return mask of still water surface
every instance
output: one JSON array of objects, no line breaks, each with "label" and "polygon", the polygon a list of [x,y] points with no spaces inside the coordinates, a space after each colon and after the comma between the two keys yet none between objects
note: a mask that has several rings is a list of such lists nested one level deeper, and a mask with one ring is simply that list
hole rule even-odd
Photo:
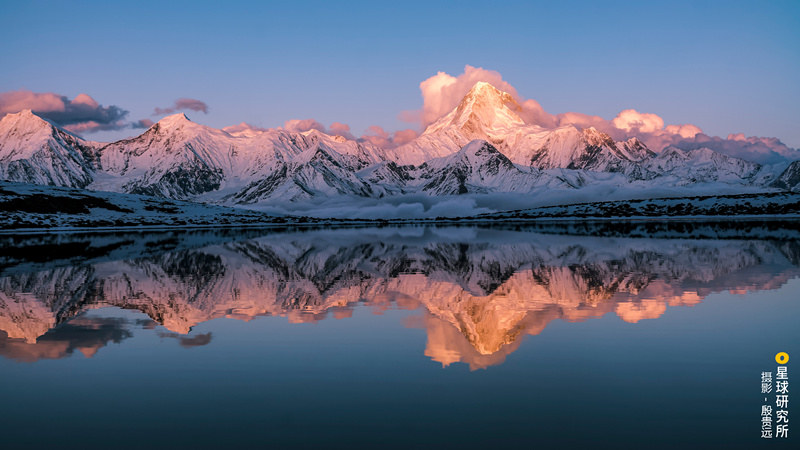
[{"label": "still water surface", "polygon": [[288,448],[292,447],[479,448],[503,446],[601,448],[796,448],[798,428],[789,439],[760,440],[761,371],[776,371],[775,353],[785,351],[800,361],[800,226],[793,222],[765,224],[672,224],[445,227],[427,226],[293,230],[194,231],[0,236],[0,448]]}]

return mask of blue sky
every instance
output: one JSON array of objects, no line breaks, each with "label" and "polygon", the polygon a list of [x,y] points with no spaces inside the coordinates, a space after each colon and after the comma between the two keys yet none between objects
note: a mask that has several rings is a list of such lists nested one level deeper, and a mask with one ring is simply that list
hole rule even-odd
[{"label": "blue sky", "polygon": [[[415,126],[398,121],[397,113],[422,107],[419,83],[441,71],[457,76],[469,65],[499,72],[523,97],[536,100],[551,114],[575,111],[611,119],[626,108],[660,115],[667,124],[693,123],[710,135],[726,136],[730,133],[777,137],[792,148],[800,147],[800,2],[454,2],[252,2],[4,2],[0,19],[1,57],[0,92],[15,90],[52,92],[72,98],[84,92],[103,105],[115,105],[129,111],[127,120],[152,119],[153,108],[169,106],[177,98],[199,99],[209,105],[209,114],[188,112],[194,121],[219,128],[244,121],[263,127],[281,126],[287,119],[315,119],[327,125],[336,121],[348,124],[358,136],[371,124],[391,130]],[[92,140],[108,140],[138,134],[138,129],[88,134]]]}]

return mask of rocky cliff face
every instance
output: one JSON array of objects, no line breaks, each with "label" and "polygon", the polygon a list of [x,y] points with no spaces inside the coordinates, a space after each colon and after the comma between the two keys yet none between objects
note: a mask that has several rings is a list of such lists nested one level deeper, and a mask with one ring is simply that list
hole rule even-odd
[{"label": "rocky cliff face", "polygon": [[800,190],[800,161],[794,161],[782,172],[780,174],[774,182],[770,186],[774,187],[796,191]]}]

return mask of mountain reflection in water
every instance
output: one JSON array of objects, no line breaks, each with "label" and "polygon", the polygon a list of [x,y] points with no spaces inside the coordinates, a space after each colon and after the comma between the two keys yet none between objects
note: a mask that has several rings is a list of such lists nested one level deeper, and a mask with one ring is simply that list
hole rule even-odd
[{"label": "mountain reflection in water", "polygon": [[[542,226],[502,227],[448,227],[424,226],[291,230],[203,231],[12,236],[0,240],[0,355],[20,361],[65,357],[79,351],[89,358],[108,343],[127,340],[135,327],[154,329],[161,338],[174,338],[185,348],[213,343],[213,333],[191,335],[192,326],[217,318],[249,320],[259,316],[286,316],[290,322],[316,322],[328,317],[349,318],[357,307],[420,309],[422,314],[406,318],[405,325],[427,330],[426,356],[446,366],[459,361],[475,369],[499,364],[520,345],[523,336],[540,334],[554,319],[578,322],[612,313],[628,323],[661,317],[669,306],[693,306],[712,293],[777,289],[800,274],[800,246],[796,224],[790,223],[726,226],[720,224],[628,225],[622,230],[607,223],[593,230],[582,224],[564,228]],[[141,311],[153,320],[88,316],[85,311],[108,306]]]}]

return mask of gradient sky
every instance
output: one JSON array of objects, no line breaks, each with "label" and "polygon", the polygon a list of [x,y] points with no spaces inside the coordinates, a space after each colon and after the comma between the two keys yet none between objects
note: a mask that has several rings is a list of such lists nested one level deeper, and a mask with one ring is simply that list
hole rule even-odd
[{"label": "gradient sky", "polygon": [[[373,124],[392,130],[414,127],[397,119],[398,112],[422,107],[419,83],[441,71],[457,76],[467,64],[499,72],[523,97],[536,100],[551,114],[574,111],[611,119],[626,108],[660,115],[667,124],[693,123],[707,134],[726,137],[729,133],[777,137],[791,147],[800,148],[800,1],[744,2],[446,2],[433,5],[428,2],[196,2],[4,2],[0,18],[0,92],[15,90],[52,92],[72,98],[84,92],[105,106],[115,105],[130,112],[126,120],[157,119],[152,110],[168,107],[178,98],[198,99],[209,105],[209,113],[187,111],[192,121],[220,128],[244,121],[261,127],[280,127],[286,120],[314,118],[326,125],[336,122],[348,123],[356,136]],[[128,129],[85,135],[91,140],[110,140],[138,134],[141,130]]]}]

